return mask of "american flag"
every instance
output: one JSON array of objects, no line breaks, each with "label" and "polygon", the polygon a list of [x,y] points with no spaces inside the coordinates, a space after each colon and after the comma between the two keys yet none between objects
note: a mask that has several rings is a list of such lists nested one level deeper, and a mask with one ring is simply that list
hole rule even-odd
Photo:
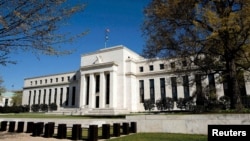
[{"label": "american flag", "polygon": [[110,31],[111,30],[107,29],[104,31],[106,32],[105,35],[105,39],[107,42],[108,38],[108,34]]}]

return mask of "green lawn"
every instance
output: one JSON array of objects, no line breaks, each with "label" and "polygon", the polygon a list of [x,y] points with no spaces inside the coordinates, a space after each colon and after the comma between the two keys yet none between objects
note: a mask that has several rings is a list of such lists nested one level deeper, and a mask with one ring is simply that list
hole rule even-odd
[{"label": "green lawn", "polygon": [[73,119],[82,119],[87,118],[85,119],[94,118],[125,118],[125,115],[121,115],[107,116],[92,116],[76,115],[69,115],[53,114],[37,113],[17,113],[1,114],[0,112],[0,118],[44,118],[42,119],[51,118],[56,118]]},{"label": "green lawn", "polygon": [[163,133],[139,133],[137,134],[133,134],[125,136],[124,136],[117,138],[112,138],[108,141],[207,141],[207,137],[206,135],[188,134],[181,134]]}]

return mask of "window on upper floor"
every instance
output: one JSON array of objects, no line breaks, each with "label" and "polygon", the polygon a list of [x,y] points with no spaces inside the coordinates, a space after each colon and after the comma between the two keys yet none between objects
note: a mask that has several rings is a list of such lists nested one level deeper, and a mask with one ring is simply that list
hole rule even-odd
[{"label": "window on upper floor", "polygon": [[143,72],[143,67],[141,67],[143,66],[139,67],[139,71],[142,72]]},{"label": "window on upper floor", "polygon": [[150,71],[153,71],[154,69],[153,65],[150,65],[149,68]]},{"label": "window on upper floor", "polygon": [[53,81],[52,77],[50,80],[50,83],[54,82]]},{"label": "window on upper floor", "polygon": [[170,65],[173,70],[175,67],[175,62],[171,62]]},{"label": "window on upper floor", "polygon": [[58,82],[58,78],[56,78],[56,82]]},{"label": "window on upper floor", "polygon": [[40,84],[42,84],[42,80],[40,80]]},{"label": "window on upper floor", "polygon": [[160,68],[160,70],[164,69],[164,64],[159,64]]},{"label": "window on upper floor", "polygon": [[185,67],[187,66],[187,61],[185,60],[182,61],[182,66]]},{"label": "window on upper floor", "polygon": [[64,81],[64,77],[62,77],[61,79],[62,83]]}]

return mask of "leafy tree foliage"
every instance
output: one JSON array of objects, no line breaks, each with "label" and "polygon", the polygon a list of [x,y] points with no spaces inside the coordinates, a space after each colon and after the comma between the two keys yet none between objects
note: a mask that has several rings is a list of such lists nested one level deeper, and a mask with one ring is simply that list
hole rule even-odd
[{"label": "leafy tree foliage", "polygon": [[5,92],[6,90],[4,86],[2,85],[4,81],[1,76],[0,79],[0,96],[1,98],[1,94]]},{"label": "leafy tree foliage", "polygon": [[15,91],[13,96],[12,97],[12,101],[11,102],[13,106],[21,106],[22,104],[22,91]]},{"label": "leafy tree foliage", "polygon": [[153,0],[145,9],[145,20],[142,29],[147,41],[144,51],[144,56],[149,58],[156,57],[176,57],[184,59],[190,64],[190,68],[196,66],[197,73],[209,74],[210,73],[219,73],[222,77],[222,81],[227,83],[228,90],[227,94],[230,98],[231,108],[236,109],[242,109],[242,104],[241,100],[240,89],[242,82],[243,71],[249,71],[250,65],[250,0],[171,0]]},{"label": "leafy tree foliage", "polygon": [[0,64],[5,65],[9,63],[17,63],[9,58],[9,54],[13,52],[25,51],[29,51],[36,54],[57,55],[69,54],[74,50],[70,49],[63,49],[60,47],[60,43],[70,42],[79,37],[87,33],[86,31],[79,33],[74,34],[63,32],[67,30],[59,30],[63,27],[61,26],[66,24],[66,20],[70,18],[75,14],[80,12],[84,10],[85,5],[81,1],[53,0],[4,0],[0,2],[0,10],[1,8],[0,17]]}]

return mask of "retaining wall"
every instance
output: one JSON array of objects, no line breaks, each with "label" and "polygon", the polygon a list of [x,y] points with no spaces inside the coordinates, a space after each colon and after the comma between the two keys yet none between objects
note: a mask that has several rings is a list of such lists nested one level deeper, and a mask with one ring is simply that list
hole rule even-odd
[{"label": "retaining wall", "polygon": [[203,134],[207,135],[208,131],[207,129],[209,124],[210,125],[214,125],[214,124],[218,125],[223,125],[227,124],[234,125],[241,125],[243,124],[250,125],[250,114],[205,114],[183,115],[174,115],[168,114],[170,115],[143,115],[127,116],[126,119],[128,121],[133,121],[137,122],[137,132],[157,132],[176,133],[197,134]]}]

